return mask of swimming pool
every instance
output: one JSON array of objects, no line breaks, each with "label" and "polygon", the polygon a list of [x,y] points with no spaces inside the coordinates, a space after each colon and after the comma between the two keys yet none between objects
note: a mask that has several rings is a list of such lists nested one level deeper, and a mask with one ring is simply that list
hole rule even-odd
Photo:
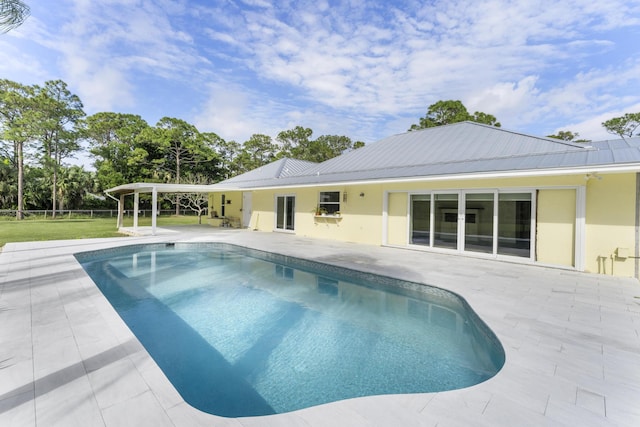
[{"label": "swimming pool", "polygon": [[504,365],[504,352],[497,338],[460,297],[441,289],[221,243],[201,244],[176,243],[134,246],[77,254],[77,259],[186,401],[200,410],[221,416],[238,417],[281,413],[338,400],[369,395],[443,391],[471,386],[491,378]]}]

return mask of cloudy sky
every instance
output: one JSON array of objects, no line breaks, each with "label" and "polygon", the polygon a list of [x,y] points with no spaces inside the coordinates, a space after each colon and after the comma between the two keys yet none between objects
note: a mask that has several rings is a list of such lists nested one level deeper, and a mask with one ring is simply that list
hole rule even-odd
[{"label": "cloudy sky", "polygon": [[109,111],[139,114],[153,126],[162,116],[178,117],[196,125],[202,131],[213,131],[228,140],[243,142],[253,133],[271,134],[300,125],[313,129],[314,135],[339,134],[368,143],[404,131],[426,113],[428,106],[439,100],[460,99],[471,112],[480,111],[495,115],[505,128],[541,136],[567,129],[593,140],[609,138],[600,122],[627,112],[640,112],[640,0],[435,0],[431,1],[301,0],[24,0],[31,8],[31,16],[23,26],[0,36],[0,77],[26,84],[43,84],[46,80],[61,79],[82,99],[87,114]]}]

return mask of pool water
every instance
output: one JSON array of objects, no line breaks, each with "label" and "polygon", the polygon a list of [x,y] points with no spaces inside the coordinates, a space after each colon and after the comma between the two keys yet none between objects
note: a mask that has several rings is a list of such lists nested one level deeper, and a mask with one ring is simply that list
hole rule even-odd
[{"label": "pool water", "polygon": [[225,244],[185,244],[142,245],[78,254],[77,259],[185,400],[202,411],[226,417],[258,416],[285,412],[354,397],[385,394],[435,392],[472,386],[493,377],[504,365],[504,351],[496,337],[461,298],[441,289]]}]

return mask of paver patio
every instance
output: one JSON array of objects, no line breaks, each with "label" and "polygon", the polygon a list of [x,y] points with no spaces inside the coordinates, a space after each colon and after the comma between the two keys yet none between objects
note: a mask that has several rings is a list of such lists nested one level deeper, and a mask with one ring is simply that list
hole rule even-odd
[{"label": "paver patio", "polygon": [[[287,234],[215,229],[207,227],[162,228],[157,236],[6,244],[0,256],[0,426],[247,426],[518,426],[639,426],[640,420],[640,283],[636,280],[459,256],[310,239]],[[206,414],[187,405],[74,258],[72,253],[124,245],[163,242],[221,241],[438,286],[461,294],[498,336],[506,352],[506,365],[494,378],[468,389],[436,393],[364,397],[337,402],[279,415],[231,419]]]}]

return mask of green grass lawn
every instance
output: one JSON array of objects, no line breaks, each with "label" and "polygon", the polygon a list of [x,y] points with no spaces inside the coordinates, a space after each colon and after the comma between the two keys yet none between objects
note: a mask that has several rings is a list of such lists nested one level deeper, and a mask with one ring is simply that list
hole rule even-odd
[{"label": "green grass lawn", "polygon": [[[88,238],[121,237],[124,236],[116,231],[116,218],[57,219],[26,219],[22,221],[4,218],[0,220],[0,247],[12,242],[78,239]],[[164,216],[158,218],[157,225],[182,225],[197,224],[197,216]],[[139,217],[139,226],[151,226],[151,217]],[[124,217],[124,227],[131,227],[133,223],[133,217]]]}]

